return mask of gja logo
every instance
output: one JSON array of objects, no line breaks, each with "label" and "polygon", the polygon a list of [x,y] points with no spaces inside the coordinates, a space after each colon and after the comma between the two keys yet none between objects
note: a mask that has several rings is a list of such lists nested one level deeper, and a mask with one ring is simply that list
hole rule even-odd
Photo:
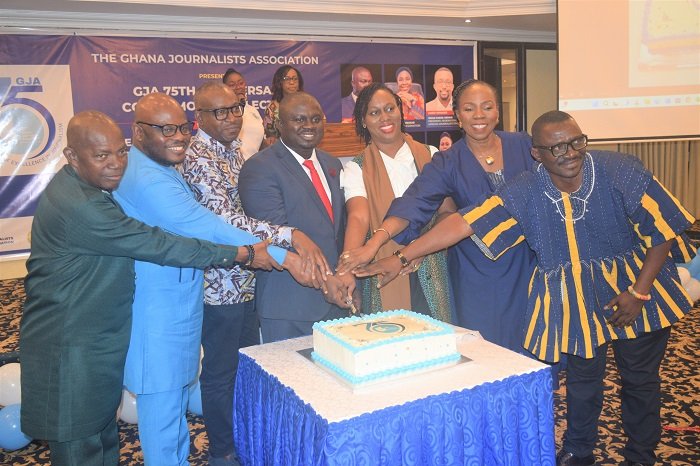
[{"label": "gja logo", "polygon": [[24,77],[0,77],[0,147],[1,151],[10,155],[22,155],[27,159],[32,159],[40,156],[50,148],[56,136],[56,124],[51,113],[39,100],[44,91],[40,78],[29,76]]}]

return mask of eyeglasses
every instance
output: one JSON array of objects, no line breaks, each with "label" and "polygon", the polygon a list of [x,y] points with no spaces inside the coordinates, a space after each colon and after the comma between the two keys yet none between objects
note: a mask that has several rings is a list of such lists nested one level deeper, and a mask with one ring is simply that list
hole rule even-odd
[{"label": "eyeglasses", "polygon": [[244,105],[239,104],[230,107],[213,109],[197,109],[197,111],[204,112],[209,112],[213,113],[216,120],[222,121],[228,118],[229,112],[235,116],[239,117],[243,116],[244,112]]},{"label": "eyeglasses", "polygon": [[284,81],[289,82],[296,82],[299,80],[298,76],[285,76],[281,79]]},{"label": "eyeglasses", "polygon": [[588,143],[587,135],[583,134],[575,138],[570,141],[556,144],[557,145],[549,146],[533,145],[533,148],[540,149],[549,150],[554,157],[559,157],[564,155],[568,152],[568,148],[570,145],[573,150],[578,151],[583,149],[587,147],[587,141]]},{"label": "eyeglasses", "polygon": [[242,87],[245,88],[246,86],[246,81],[242,79],[241,80],[235,81],[230,81],[226,83],[229,87],[234,88]]},{"label": "eyeglasses", "polygon": [[192,133],[194,126],[194,122],[189,122],[179,125],[172,124],[160,125],[139,121],[137,121],[136,124],[142,124],[150,126],[156,128],[160,129],[164,137],[171,137],[175,135],[178,130],[184,135],[189,135]]}]

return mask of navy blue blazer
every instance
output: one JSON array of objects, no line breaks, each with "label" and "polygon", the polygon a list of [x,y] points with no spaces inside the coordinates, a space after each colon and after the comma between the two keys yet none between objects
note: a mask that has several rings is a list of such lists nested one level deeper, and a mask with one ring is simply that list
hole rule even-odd
[{"label": "navy blue blazer", "polygon": [[[331,268],[335,268],[338,256],[342,252],[345,226],[345,200],[339,181],[342,164],[338,159],[317,149],[316,154],[331,191],[331,199],[335,222],[331,221],[306,171],[283,144],[280,141],[258,153],[244,163],[239,176],[239,192],[246,215],[280,225],[286,225],[298,228],[306,234],[321,248]],[[256,306],[261,318],[313,321],[325,320],[327,315],[338,312],[338,308],[326,302],[321,291],[298,284],[289,273],[277,271],[257,271]]]},{"label": "navy blue blazer", "polygon": [[349,94],[341,99],[341,115],[342,121],[351,121],[353,117],[355,105],[355,101],[353,98],[352,93]]}]

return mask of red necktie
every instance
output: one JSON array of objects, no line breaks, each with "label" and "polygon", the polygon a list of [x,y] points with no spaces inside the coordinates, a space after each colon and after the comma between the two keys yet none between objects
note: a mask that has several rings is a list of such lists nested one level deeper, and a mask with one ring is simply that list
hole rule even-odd
[{"label": "red necktie", "polygon": [[311,181],[327,211],[328,214],[332,222],[334,221],[332,207],[316,168],[311,160],[304,160],[303,165],[309,170],[311,177]]}]

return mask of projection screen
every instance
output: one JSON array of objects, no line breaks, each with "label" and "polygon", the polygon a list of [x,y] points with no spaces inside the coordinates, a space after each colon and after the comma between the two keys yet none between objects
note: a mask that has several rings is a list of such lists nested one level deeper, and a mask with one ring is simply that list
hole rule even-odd
[{"label": "projection screen", "polygon": [[571,113],[591,139],[604,141],[700,137],[700,0],[558,0],[558,27],[559,109]]}]

